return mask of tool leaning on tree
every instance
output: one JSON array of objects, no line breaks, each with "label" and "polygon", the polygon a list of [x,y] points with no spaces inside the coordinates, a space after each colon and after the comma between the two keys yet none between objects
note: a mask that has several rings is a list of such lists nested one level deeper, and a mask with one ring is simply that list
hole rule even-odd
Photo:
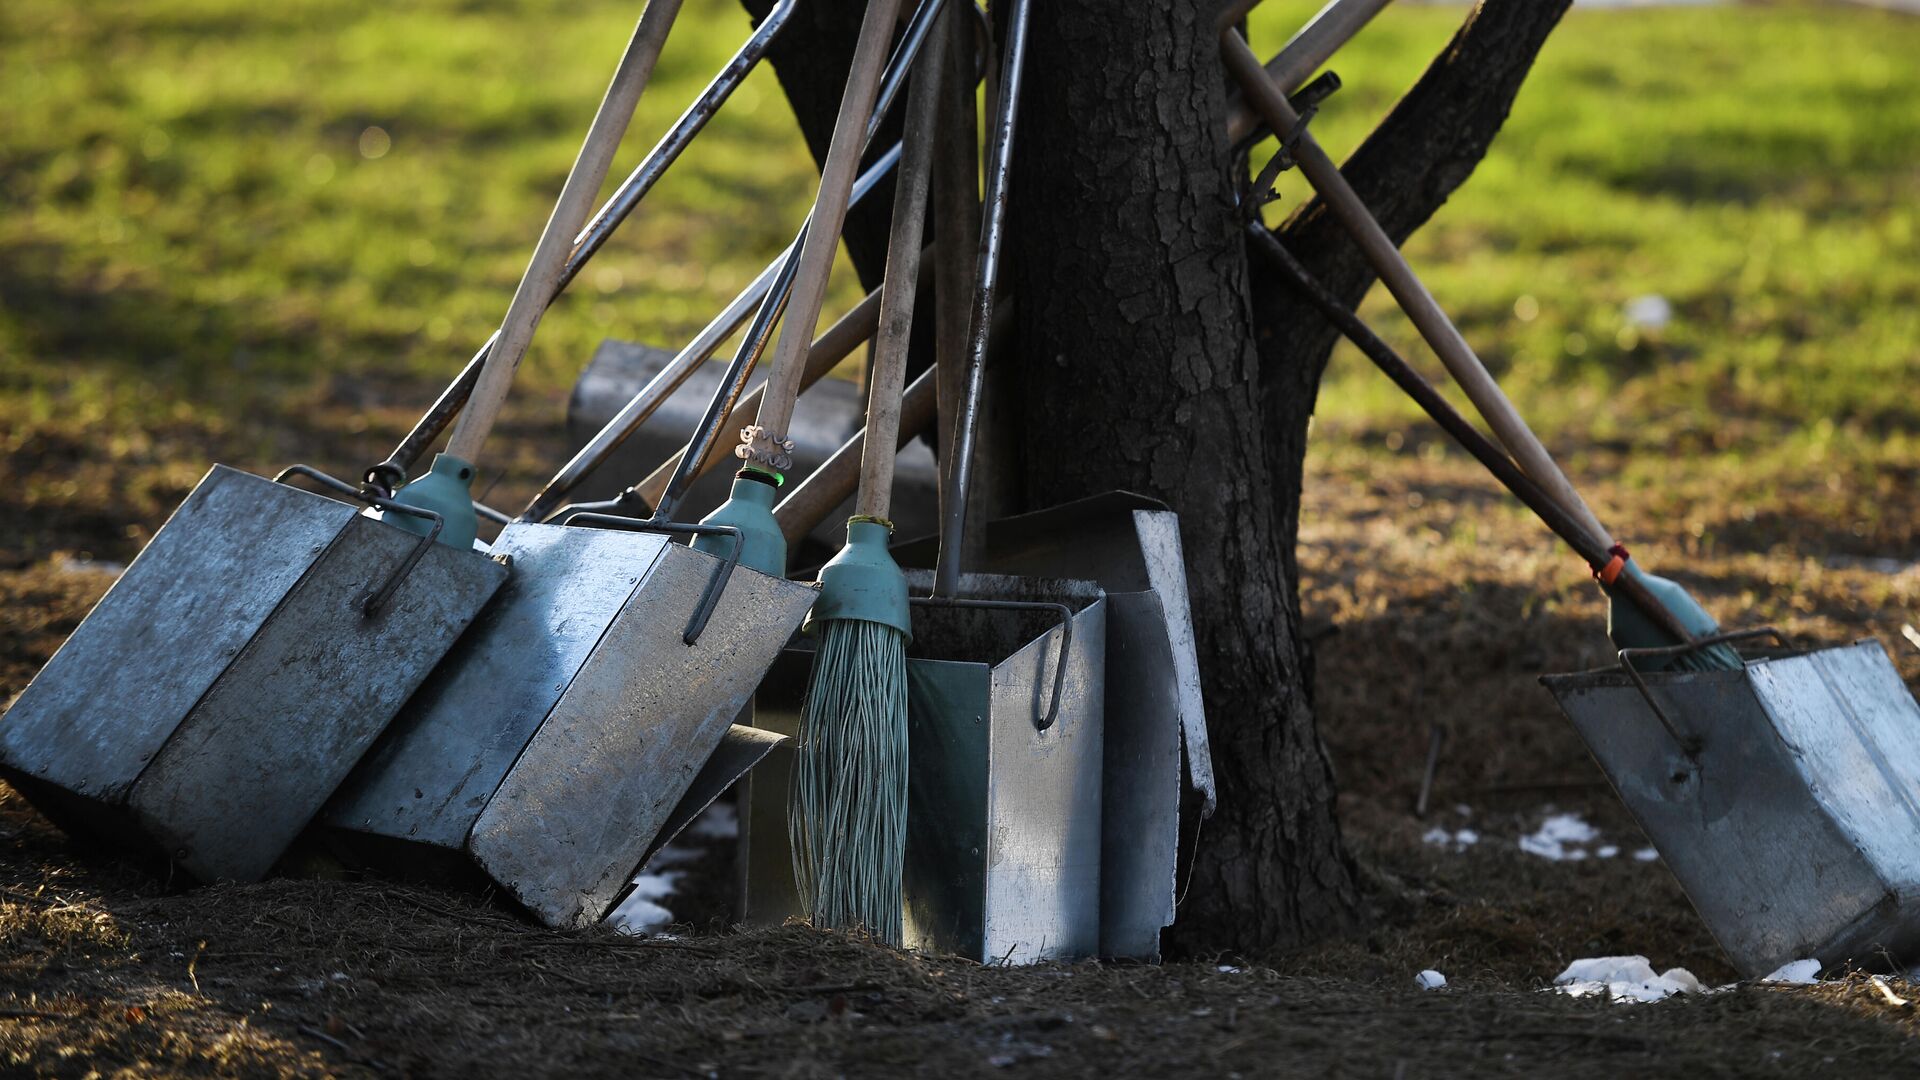
[{"label": "tool leaning on tree", "polygon": [[[1279,136],[1304,175],[1354,239],[1383,282],[1525,474],[1589,534],[1602,541],[1609,557],[1598,575],[1604,591],[1629,603],[1609,605],[1609,633],[1622,648],[1667,647],[1694,644],[1719,634],[1719,626],[1679,584],[1642,571],[1591,510],[1342,175],[1337,164],[1319,146],[1281,90],[1237,31],[1228,29],[1221,33],[1222,56],[1253,108]],[[1651,664],[1690,670],[1732,669],[1740,665],[1739,655],[1725,643],[1710,643],[1661,656]],[[1637,585],[1629,594],[1619,582],[1631,577]],[[1650,597],[1658,600],[1655,606],[1641,606]]]}]

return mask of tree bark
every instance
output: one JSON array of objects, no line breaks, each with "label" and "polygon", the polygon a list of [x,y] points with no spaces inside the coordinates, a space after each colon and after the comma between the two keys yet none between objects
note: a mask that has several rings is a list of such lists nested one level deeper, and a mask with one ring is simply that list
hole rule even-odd
[{"label": "tree bark", "polygon": [[[1362,920],[1361,895],[1336,822],[1333,777],[1311,708],[1312,649],[1300,634],[1295,551],[1307,427],[1335,331],[1247,258],[1236,201],[1246,174],[1225,135],[1226,84],[1214,30],[1218,0],[1114,4],[1091,0],[1034,3],[1027,80],[1016,144],[1005,279],[1018,299],[1012,363],[997,367],[1018,384],[1021,498],[1030,509],[1118,487],[1162,498],[1180,512],[1219,793],[1219,810],[1204,830],[1171,948],[1262,955],[1354,929]],[[1403,101],[1346,165],[1345,173],[1397,241],[1425,222],[1471,172],[1500,126],[1530,64],[1569,0],[1485,0]],[[804,24],[792,26],[773,60],[812,144],[832,117],[860,4],[820,2]],[[1343,298],[1357,303],[1373,276],[1331,217],[1311,202],[1279,230],[1283,240]],[[884,214],[848,241],[857,266],[878,265],[861,236],[885,234]],[[758,13],[769,0],[743,0]]]}]

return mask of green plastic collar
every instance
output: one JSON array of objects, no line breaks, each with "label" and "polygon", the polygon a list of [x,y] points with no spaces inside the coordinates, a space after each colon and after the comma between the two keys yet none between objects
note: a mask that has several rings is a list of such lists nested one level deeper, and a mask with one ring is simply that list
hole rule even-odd
[{"label": "green plastic collar", "polygon": [[[428,474],[402,487],[394,496],[394,502],[438,513],[444,521],[437,542],[461,550],[471,550],[476,539],[478,518],[472,503],[471,487],[475,472],[473,464],[443,452],[436,456]],[[381,516],[387,523],[418,535],[427,535],[432,525],[426,520],[402,514],[390,513]]]},{"label": "green plastic collar", "polygon": [[[785,577],[787,554],[785,540],[772,513],[778,494],[776,488],[761,480],[737,477],[733,481],[729,499],[703,520],[703,524],[732,526],[741,530],[743,542],[740,565],[777,577]],[[726,536],[695,536],[692,546],[697,550],[724,558],[733,542]]]},{"label": "green plastic collar", "polygon": [[848,523],[848,544],[819,571],[821,594],[809,616],[808,627],[821,620],[856,619],[882,624],[897,629],[911,641],[912,631],[906,579],[887,548],[892,529],[876,521],[856,518]]}]

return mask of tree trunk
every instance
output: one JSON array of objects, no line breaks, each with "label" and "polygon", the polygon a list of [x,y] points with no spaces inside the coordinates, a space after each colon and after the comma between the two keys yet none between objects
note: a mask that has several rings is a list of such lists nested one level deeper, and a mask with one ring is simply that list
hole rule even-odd
[{"label": "tree trunk", "polygon": [[[1339,841],[1332,776],[1310,707],[1311,650],[1300,635],[1295,550],[1308,419],[1335,332],[1276,282],[1250,273],[1234,201],[1244,174],[1225,139],[1224,86],[1211,5],[1109,5],[1090,0],[1052,0],[1034,8],[1033,71],[1016,154],[1013,240],[1026,420],[1027,498],[1039,506],[1118,486],[1163,498],[1181,514],[1220,805],[1204,832],[1175,933],[1176,948],[1266,953],[1351,929],[1361,916],[1353,869]],[[1345,170],[1396,240],[1423,223],[1479,161],[1565,0],[1488,0]],[[1356,302],[1373,277],[1335,222],[1316,203],[1283,230],[1284,240],[1346,299]]]},{"label": "tree trunk", "polygon": [[[1269,953],[1355,928],[1362,900],[1335,818],[1333,777],[1310,707],[1311,650],[1300,634],[1295,549],[1307,423],[1335,332],[1276,282],[1249,266],[1235,202],[1246,173],[1225,137],[1228,91],[1213,28],[1219,2],[1048,0],[1033,5],[1027,85],[1016,143],[1006,278],[1018,299],[1013,361],[998,368],[1020,382],[1023,499],[1030,509],[1118,487],[1164,499],[1180,513],[1219,793],[1219,810],[1204,830],[1171,945],[1189,951]],[[1414,89],[1347,165],[1346,174],[1396,240],[1416,229],[1470,173],[1499,127],[1534,56],[1569,0],[1485,0]],[[830,123],[845,58],[793,26],[775,63],[806,129]],[[1341,296],[1356,303],[1373,276],[1327,214],[1311,203],[1281,230],[1282,239]],[[848,36],[857,13],[816,19]]]}]

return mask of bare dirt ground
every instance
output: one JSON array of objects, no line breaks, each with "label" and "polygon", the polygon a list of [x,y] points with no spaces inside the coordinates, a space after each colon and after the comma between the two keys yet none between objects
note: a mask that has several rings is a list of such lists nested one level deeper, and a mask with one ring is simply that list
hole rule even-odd
[{"label": "bare dirt ground", "polygon": [[[1572,958],[1636,952],[1720,984],[1734,977],[1663,864],[1631,857],[1645,844],[1535,676],[1603,664],[1602,606],[1579,566],[1460,456],[1365,432],[1319,432],[1303,531],[1304,604],[1316,628],[1321,721],[1343,786],[1342,825],[1365,875],[1373,921],[1367,933],[1282,957],[1199,957],[1159,966],[1085,964],[1009,970],[899,953],[799,927],[734,933],[718,911],[675,910],[697,928],[663,940],[537,930],[477,898],[363,881],[293,880],[179,891],[125,864],[77,850],[12,792],[0,787],[0,1074],[69,1076],[414,1076],[1354,1075],[1359,1076],[1920,1074],[1920,1023],[1858,975],[1814,988],[1757,987],[1632,1007],[1542,991]],[[1814,642],[1876,635],[1916,682],[1920,655],[1898,632],[1920,605],[1912,500],[1809,478],[1771,477],[1764,501],[1705,469],[1693,480],[1677,473],[1658,493],[1596,483],[1595,502],[1669,527],[1640,541],[1645,558],[1693,586],[1729,626],[1771,621]],[[9,506],[0,551],[0,695],[19,689],[112,579],[76,553],[125,559],[194,477],[165,474],[131,515],[89,505],[89,491],[129,489],[129,476],[101,477]],[[1551,811],[1579,813],[1602,833],[1582,861],[1550,861],[1517,845]],[[1446,734],[1430,814],[1411,812],[1433,727]],[[1435,827],[1477,832],[1473,845],[1427,843]],[[1412,978],[1423,967],[1446,973],[1448,990],[1420,991]],[[1590,447],[1582,469],[1611,476],[1606,449]],[[47,475],[47,461],[15,456],[8,468]]]}]

